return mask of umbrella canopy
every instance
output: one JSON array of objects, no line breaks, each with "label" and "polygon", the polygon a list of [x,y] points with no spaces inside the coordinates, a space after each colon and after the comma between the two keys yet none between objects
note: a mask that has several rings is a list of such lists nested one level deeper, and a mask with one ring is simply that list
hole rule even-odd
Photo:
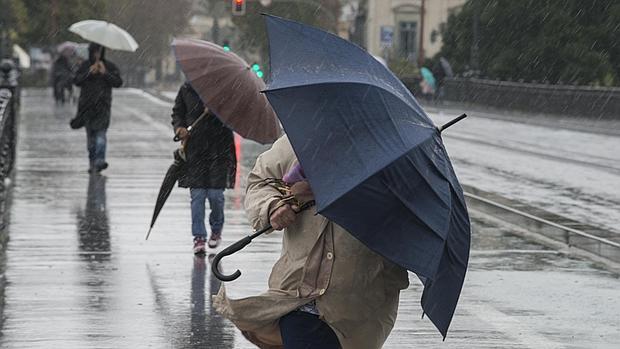
[{"label": "umbrella canopy", "polygon": [[111,49],[134,52],[138,49],[138,45],[132,36],[126,31],[112,23],[98,20],[85,20],[72,24],[68,30],[77,34],[84,39],[101,45]]},{"label": "umbrella canopy", "polygon": [[185,162],[183,158],[183,149],[177,149],[174,153],[174,162],[168,169],[160,187],[149,229],[145,239],[149,239],[148,238],[160,212],[173,189],[176,182],[183,173]]},{"label": "umbrella canopy", "polygon": [[418,274],[425,285],[421,303],[424,311],[445,337],[461,291],[469,258],[470,226],[462,190],[457,180],[440,136],[440,132],[404,85],[384,66],[360,47],[324,31],[280,18],[266,16],[271,62],[271,83],[266,94],[281,121],[314,192],[318,211],[327,218],[345,228],[368,247],[392,261]]},{"label": "umbrella canopy", "polygon": [[280,128],[275,114],[267,99],[261,92],[265,87],[264,83],[251,69],[250,65],[231,51],[225,51],[222,47],[210,42],[192,39],[175,39],[172,44],[178,62],[187,79],[204,103],[221,121],[243,137],[251,139],[263,144],[275,141],[280,136]]},{"label": "umbrella canopy", "polygon": [[433,74],[430,69],[426,68],[427,67],[422,67],[420,71],[423,79],[425,80],[432,89],[435,89],[436,85],[436,80]]},{"label": "umbrella canopy", "polygon": [[31,65],[31,61],[30,57],[26,51],[23,48],[16,44],[13,44],[12,49],[13,47],[13,57],[17,58],[19,62],[19,67],[23,69],[29,69]]},{"label": "umbrella canopy", "polygon": [[440,64],[446,76],[446,77],[450,78],[454,77],[454,73],[452,68],[450,64],[446,58],[442,57],[440,57],[439,62],[440,60]]},{"label": "umbrella canopy", "polygon": [[64,53],[65,51],[70,52],[75,52],[78,46],[78,43],[70,41],[65,41],[57,46],[57,52],[60,53]]}]

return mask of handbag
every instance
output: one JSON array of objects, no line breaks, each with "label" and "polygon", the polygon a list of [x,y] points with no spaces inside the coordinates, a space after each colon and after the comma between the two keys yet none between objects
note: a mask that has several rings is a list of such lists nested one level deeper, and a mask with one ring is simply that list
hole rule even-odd
[{"label": "handbag", "polygon": [[86,119],[83,115],[83,113],[79,113],[78,111],[78,113],[70,122],[70,127],[73,129],[78,129],[84,127],[86,123]]}]

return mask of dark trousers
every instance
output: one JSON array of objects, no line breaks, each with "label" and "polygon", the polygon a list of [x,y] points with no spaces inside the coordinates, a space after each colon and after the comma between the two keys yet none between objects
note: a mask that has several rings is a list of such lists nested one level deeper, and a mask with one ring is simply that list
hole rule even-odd
[{"label": "dark trousers", "polygon": [[294,311],[280,318],[279,323],[282,338],[285,349],[341,349],[337,336],[331,328],[316,315],[299,311]]},{"label": "dark trousers", "polygon": [[106,135],[107,131],[106,129],[100,130],[95,130],[86,128],[87,138],[87,147],[89,154],[90,166],[91,168],[102,165],[105,161],[106,155],[107,139]]}]

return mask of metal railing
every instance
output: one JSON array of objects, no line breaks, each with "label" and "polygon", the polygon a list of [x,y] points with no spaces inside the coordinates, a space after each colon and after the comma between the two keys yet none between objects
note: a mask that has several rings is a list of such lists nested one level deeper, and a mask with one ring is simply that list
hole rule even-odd
[{"label": "metal railing", "polygon": [[5,230],[7,219],[8,202],[10,197],[9,191],[15,158],[16,142],[16,117],[19,106],[19,87],[17,81],[18,74],[16,68],[4,61],[0,63],[0,244],[4,245],[6,234]]},{"label": "metal railing", "polygon": [[513,109],[528,112],[571,116],[583,118],[616,120],[620,119],[620,87],[601,87],[558,85],[465,78],[452,78],[444,80],[443,91],[443,99],[449,101],[474,104],[506,109]]}]

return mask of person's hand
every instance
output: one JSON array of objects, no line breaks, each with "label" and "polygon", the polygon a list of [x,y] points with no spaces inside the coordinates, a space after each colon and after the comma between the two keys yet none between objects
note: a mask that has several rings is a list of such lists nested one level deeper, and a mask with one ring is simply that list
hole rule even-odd
[{"label": "person's hand", "polygon": [[188,129],[184,127],[180,127],[176,129],[175,135],[179,137],[180,140],[185,141],[186,139],[189,135]]},{"label": "person's hand", "polygon": [[101,61],[100,61],[96,64],[98,64],[98,69],[99,73],[104,74],[106,73],[106,69],[105,64]]},{"label": "person's hand", "polygon": [[270,217],[270,221],[271,225],[274,230],[281,230],[286,228],[292,224],[295,220],[297,207],[289,205],[290,204],[285,204],[277,209],[271,213]]},{"label": "person's hand", "polygon": [[90,74],[94,74],[98,72],[99,68],[97,63],[94,64],[89,67],[89,72]]},{"label": "person's hand", "polygon": [[308,181],[299,181],[292,185],[290,189],[291,189],[291,194],[293,194],[297,200],[303,203],[309,202],[314,200],[314,195]]}]

